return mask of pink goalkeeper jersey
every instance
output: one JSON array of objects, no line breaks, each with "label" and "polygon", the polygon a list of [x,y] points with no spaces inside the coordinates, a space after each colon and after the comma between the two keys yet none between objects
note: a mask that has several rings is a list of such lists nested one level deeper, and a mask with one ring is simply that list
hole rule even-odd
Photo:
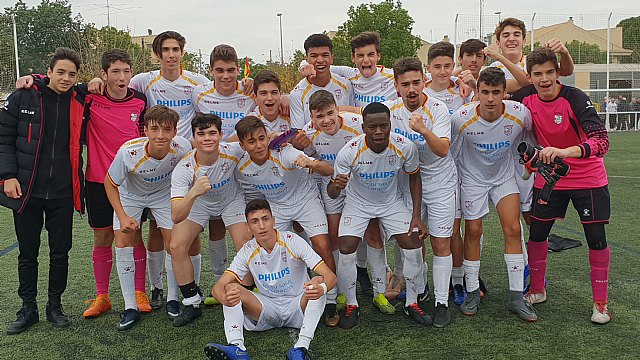
[{"label": "pink goalkeeper jersey", "polygon": [[[608,180],[603,158],[608,150],[609,145],[608,134],[589,97],[582,91],[574,87],[562,85],[558,95],[554,100],[546,101],[540,99],[533,85],[529,85],[519,90],[511,96],[512,100],[522,102],[531,112],[536,136],[540,145],[546,147],[567,148],[573,146],[580,146],[583,155],[579,158],[568,158],[563,160],[570,165],[570,172],[566,177],[562,177],[556,184],[554,189],[559,190],[585,189],[602,187],[608,184]],[[540,176],[536,176],[534,186],[538,188],[544,187],[544,179]]]},{"label": "pink goalkeeper jersey", "polygon": [[104,183],[105,176],[119,148],[127,141],[143,136],[143,118],[147,100],[145,95],[130,88],[124,99],[113,99],[105,90],[105,95],[89,94],[87,98],[89,120],[87,127],[87,143],[88,151],[86,180],[91,182]]}]

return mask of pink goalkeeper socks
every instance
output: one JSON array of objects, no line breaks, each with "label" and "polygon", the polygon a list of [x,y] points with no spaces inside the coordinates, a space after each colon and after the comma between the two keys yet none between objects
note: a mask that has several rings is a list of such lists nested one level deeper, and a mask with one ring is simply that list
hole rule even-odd
[{"label": "pink goalkeeper socks", "polygon": [[96,284],[96,291],[98,295],[103,294],[109,294],[109,284],[113,260],[112,247],[98,247],[94,246],[92,255],[94,276]]},{"label": "pink goalkeeper socks", "polygon": [[147,254],[146,249],[144,243],[142,243],[137,245],[133,248],[134,250],[135,276],[135,290],[138,291],[146,292],[146,270]]},{"label": "pink goalkeeper socks", "polygon": [[610,265],[610,249],[607,245],[606,249],[598,250],[589,249],[589,259],[591,271],[590,274],[594,302],[606,303],[608,300],[608,281]]},{"label": "pink goalkeeper socks", "polygon": [[530,292],[542,292],[545,288],[545,279],[547,262],[548,248],[548,240],[541,242],[528,241],[528,259],[530,270]]}]

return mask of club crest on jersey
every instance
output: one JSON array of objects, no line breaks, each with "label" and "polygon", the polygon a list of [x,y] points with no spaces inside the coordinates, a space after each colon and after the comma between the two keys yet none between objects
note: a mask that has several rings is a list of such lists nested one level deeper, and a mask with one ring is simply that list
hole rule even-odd
[{"label": "club crest on jersey", "polygon": [[138,114],[136,113],[132,113],[130,117],[130,119],[132,122],[136,122],[138,118]]},{"label": "club crest on jersey", "polygon": [[193,90],[193,87],[189,86],[184,86],[183,89],[184,94],[187,95],[191,95]]},{"label": "club crest on jersey", "polygon": [[281,258],[282,262],[286,262],[285,263],[287,262],[287,258],[286,251],[282,251],[281,254]]},{"label": "club crest on jersey", "polygon": [[473,206],[473,201],[469,200],[466,200],[465,202],[465,206],[467,210],[470,210]]},{"label": "club crest on jersey", "polygon": [[349,216],[345,216],[341,217],[343,218],[343,224],[346,226],[350,226],[352,221],[352,218]]},{"label": "club crest on jersey", "polygon": [[563,116],[560,114],[555,114],[554,117],[554,122],[557,124],[561,124],[563,119]]},{"label": "club crest on jersey", "polygon": [[388,87],[388,82],[383,82],[381,85],[381,89],[384,90],[386,90]]},{"label": "club crest on jersey", "polygon": [[445,103],[450,104],[452,103],[454,99],[453,94],[446,94],[445,97]]},{"label": "club crest on jersey", "polygon": [[238,100],[237,98],[237,107],[240,108],[244,108],[245,106],[245,100],[247,100],[243,98],[239,98]]},{"label": "club crest on jersey", "polygon": [[504,125],[504,135],[508,136],[512,134],[513,130],[513,124],[507,124],[509,125]]},{"label": "club crest on jersey", "polygon": [[587,217],[590,216],[590,212],[588,208],[584,208],[586,209],[583,209],[583,216]]},{"label": "club crest on jersey", "polygon": [[175,167],[178,163],[180,160],[181,159],[177,157],[173,157],[170,161],[170,165],[173,167]]},{"label": "club crest on jersey", "polygon": [[226,173],[229,169],[229,165],[226,163],[224,163],[221,168],[221,170],[223,174]]},{"label": "club crest on jersey", "polygon": [[397,155],[393,154],[394,155],[389,155],[388,158],[389,165],[393,166],[394,165],[396,164],[397,159]]},{"label": "club crest on jersey", "polygon": [[273,173],[275,176],[279,177],[281,176],[279,170],[280,169],[276,166],[275,166],[271,168]]},{"label": "club crest on jersey", "polygon": [[336,89],[335,91],[334,89],[334,94],[336,98],[336,100],[341,100],[342,97],[342,93],[341,89]]}]

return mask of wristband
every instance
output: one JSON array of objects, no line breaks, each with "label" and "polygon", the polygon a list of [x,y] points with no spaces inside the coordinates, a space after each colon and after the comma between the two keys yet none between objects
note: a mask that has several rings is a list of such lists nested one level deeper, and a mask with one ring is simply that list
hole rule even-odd
[{"label": "wristband", "polygon": [[328,290],[327,289],[327,285],[323,282],[324,283],[320,283],[319,286],[323,288],[324,292],[323,294],[326,294]]}]

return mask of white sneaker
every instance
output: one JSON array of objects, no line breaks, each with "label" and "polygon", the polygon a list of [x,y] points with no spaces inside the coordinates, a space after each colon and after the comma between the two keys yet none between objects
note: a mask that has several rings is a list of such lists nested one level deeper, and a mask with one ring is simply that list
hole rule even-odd
[{"label": "white sneaker", "polygon": [[608,309],[606,303],[594,303],[593,308],[593,312],[591,318],[591,322],[599,324],[604,324],[608,323],[611,319],[611,314]]},{"label": "white sneaker", "polygon": [[528,293],[524,295],[524,299],[528,301],[531,305],[545,302],[547,300],[546,291],[546,290],[541,291],[543,292],[530,292],[532,291],[526,292]]}]

